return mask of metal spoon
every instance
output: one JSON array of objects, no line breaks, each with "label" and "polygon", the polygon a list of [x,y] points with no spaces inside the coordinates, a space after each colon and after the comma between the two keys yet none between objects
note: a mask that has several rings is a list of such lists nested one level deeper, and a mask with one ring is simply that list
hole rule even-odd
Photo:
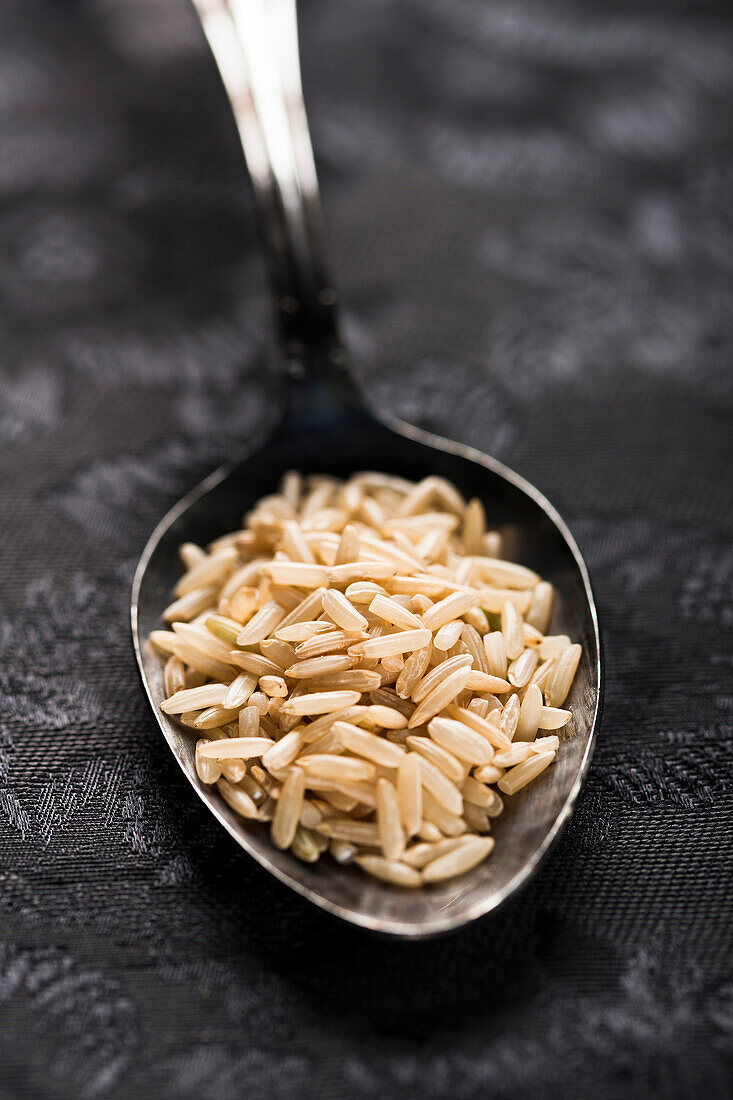
[{"label": "metal spoon", "polygon": [[[277,430],[236,463],[217,470],[182,499],[160,522],[147,543],[135,574],[132,599],[133,638],[143,680],[159,724],[183,772],[219,822],[266,869],[297,892],[343,919],[378,931],[417,938],[456,928],[496,908],[531,877],[568,819],[588,767],[601,708],[602,674],[597,616],[585,563],[569,530],[551,504],[528,482],[489,456],[369,410],[348,375],[336,324],[335,295],[326,273],[318,189],[300,83],[295,0],[194,0],[232,106],[257,199],[271,266],[290,382],[285,411]],[[583,654],[570,700],[573,713],[572,735],[563,741],[554,767],[513,799],[496,823],[494,852],[486,862],[460,879],[415,891],[388,886],[326,858],[309,865],[274,847],[264,826],[243,823],[221,799],[216,790],[202,785],[195,773],[192,737],[159,709],[164,696],[162,668],[145,639],[158,624],[180,570],[177,548],[187,540],[203,544],[240,525],[242,515],[291,468],[345,477],[358,470],[375,469],[417,479],[436,473],[453,481],[465,495],[483,500],[490,525],[501,530],[508,557],[531,566],[554,584],[557,594],[552,631],[567,633],[582,644]]]}]

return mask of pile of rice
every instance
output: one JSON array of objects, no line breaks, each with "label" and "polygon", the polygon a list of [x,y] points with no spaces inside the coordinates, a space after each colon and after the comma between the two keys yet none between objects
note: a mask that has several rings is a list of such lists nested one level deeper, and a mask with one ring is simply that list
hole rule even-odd
[{"label": "pile of rice", "polygon": [[525,566],[502,560],[500,535],[486,529],[485,511],[477,498],[466,502],[452,484],[434,475],[416,483],[378,473],[358,473],[345,482],[288,472],[278,494],[263,498],[246,518],[242,529],[218,539],[206,549],[187,543],[180,550],[185,571],[163,616],[172,629],[153,631],[150,642],[165,659],[165,713],[200,735],[195,748],[196,771],[203,784],[216,784],[222,798],[244,819],[270,823],[272,844],[312,863],[326,850],[340,863],[355,863],[370,875],[407,888],[444,880],[468,871],[492,852],[491,819],[502,813],[503,801],[537,778],[554,760],[560,743],[556,733],[572,716],[564,707],[582,650],[565,635],[548,636],[553,587]]}]

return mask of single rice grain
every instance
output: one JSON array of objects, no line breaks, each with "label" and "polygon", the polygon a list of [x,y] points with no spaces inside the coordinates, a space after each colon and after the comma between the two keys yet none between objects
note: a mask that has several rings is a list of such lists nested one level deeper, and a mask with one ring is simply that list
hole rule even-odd
[{"label": "single rice grain", "polygon": [[513,660],[521,655],[523,649],[522,618],[511,601],[505,600],[501,609],[501,625],[506,655],[509,660]]},{"label": "single rice grain", "polygon": [[372,876],[394,885],[406,887],[419,887],[422,883],[422,878],[420,872],[401,862],[394,860],[390,860],[376,856],[365,855],[357,857],[355,862],[365,871]]},{"label": "single rice grain", "polygon": [[422,873],[424,882],[431,883],[442,881],[465,873],[475,867],[487,857],[494,847],[494,840],[490,837],[484,838],[468,838],[453,850],[428,863]]},{"label": "single rice grain", "polygon": [[484,634],[483,641],[488,667],[486,671],[492,675],[505,679],[507,672],[507,663],[504,636],[500,630]]},{"label": "single rice grain", "polygon": [[479,765],[492,762],[494,750],[488,741],[478,733],[461,722],[452,718],[436,717],[428,723],[428,729],[433,740],[441,747],[459,759],[471,765]]},{"label": "single rice grain", "polygon": [[422,774],[418,758],[415,753],[406,753],[399,764],[397,776],[397,792],[399,803],[401,821],[408,837],[414,835],[419,829],[422,819]]},{"label": "single rice grain", "polygon": [[431,641],[430,630],[418,629],[400,631],[377,638],[373,638],[350,647],[348,651],[350,655],[365,658],[381,658],[414,651],[423,648]]},{"label": "single rice grain", "polygon": [[461,636],[463,625],[462,620],[453,620],[452,622],[445,624],[438,629],[433,639],[433,645],[436,650],[444,652],[452,649],[456,644]]},{"label": "single rice grain", "polygon": [[411,735],[406,738],[406,747],[418,753],[430,761],[436,766],[453,782],[459,784],[463,782],[467,768],[464,763],[429,737],[418,735]]},{"label": "single rice grain", "polygon": [[423,623],[419,617],[396,601],[394,597],[376,594],[369,605],[369,612],[388,623],[403,629],[423,629]]},{"label": "single rice grain", "polygon": [[500,722],[500,730],[509,740],[513,740],[516,733],[519,720],[521,705],[517,695],[511,695],[504,706]]},{"label": "single rice grain", "polygon": [[520,705],[520,712],[514,738],[514,742],[533,742],[536,736],[543,709],[543,700],[542,693],[536,684],[531,684],[527,687]]},{"label": "single rice grain", "polygon": [[333,730],[343,747],[352,753],[376,764],[386,767],[399,767],[405,753],[404,749],[381,737],[348,722],[339,721],[334,724]]},{"label": "single rice grain", "polygon": [[298,763],[305,771],[309,779],[314,781],[320,778],[330,780],[347,782],[373,779],[376,774],[376,768],[372,763],[362,760],[349,757],[329,754],[314,754],[300,757]]},{"label": "single rice grain", "polygon": [[249,621],[237,638],[237,645],[241,647],[256,644],[266,638],[279,624],[285,616],[285,610],[272,599],[258,610]]},{"label": "single rice grain", "polygon": [[507,677],[511,685],[520,689],[524,687],[529,683],[538,663],[538,657],[537,650],[529,648],[524,650],[522,654],[511,663],[509,667]]},{"label": "single rice grain", "polygon": [[400,818],[400,809],[398,796],[395,786],[388,780],[380,777],[377,782],[377,803],[376,807],[378,828],[381,846],[385,858],[392,860],[399,858],[404,850],[405,846],[405,837]]},{"label": "single rice grain", "polygon": [[533,754],[526,760],[507,772],[498,783],[499,789],[507,795],[513,795],[533,780],[552,763],[555,756],[555,752],[547,752],[539,754]]},{"label": "single rice grain", "polygon": [[221,777],[221,766],[218,761],[202,755],[201,749],[210,742],[206,739],[202,739],[197,742],[195,752],[195,767],[197,775],[201,782],[210,785],[216,782]]},{"label": "single rice grain", "polygon": [[458,816],[462,813],[463,802],[462,795],[454,783],[434,764],[423,755],[419,755],[419,765],[421,772],[421,781],[424,789],[431,794],[436,801],[450,813]]},{"label": "single rice grain", "polygon": [[461,693],[465,687],[470,673],[470,668],[465,667],[458,669],[445,679],[427,696],[420,703],[408,721],[408,728],[414,728],[426,722],[441,711]]},{"label": "single rice grain", "polygon": [[303,772],[299,767],[295,767],[290,770],[281,790],[271,828],[271,836],[273,844],[278,848],[285,849],[291,845],[295,836],[303,803],[305,787],[305,777]]},{"label": "single rice grain", "polygon": [[538,724],[540,729],[549,730],[559,729],[565,726],[571,717],[571,711],[547,706],[543,706]]},{"label": "single rice grain", "polygon": [[341,691],[320,692],[289,699],[284,703],[282,708],[285,713],[295,715],[301,715],[326,714],[358,703],[361,696],[361,692],[345,690]]},{"label": "single rice grain", "polygon": [[547,683],[545,690],[545,696],[548,705],[554,708],[558,708],[562,706],[568,694],[577,670],[582,651],[580,645],[576,644],[568,647],[557,660],[555,668]]},{"label": "single rice grain", "polygon": [[232,784],[224,778],[220,778],[217,783],[217,788],[222,797],[233,810],[245,818],[256,819],[258,815],[258,809],[251,797],[241,788]]},{"label": "single rice grain", "polygon": [[353,632],[364,630],[369,626],[368,621],[347,598],[344,594],[335,589],[331,589],[325,593],[323,604],[324,611],[335,625],[346,631]]},{"label": "single rice grain", "polygon": [[254,757],[261,757],[268,749],[272,748],[274,743],[271,739],[262,737],[237,737],[214,741],[210,741],[202,747],[201,754],[203,758],[216,760],[233,759],[248,759]]}]

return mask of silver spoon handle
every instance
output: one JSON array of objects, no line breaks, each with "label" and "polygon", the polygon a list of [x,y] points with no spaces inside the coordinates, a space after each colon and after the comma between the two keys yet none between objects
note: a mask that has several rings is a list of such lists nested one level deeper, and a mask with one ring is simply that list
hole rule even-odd
[{"label": "silver spoon handle", "polygon": [[288,352],[295,356],[307,348],[327,349],[337,344],[335,294],[326,266],[323,225],[317,177],[303,99],[299,59],[295,0],[193,0],[218,68],[234,114],[257,201],[265,241],[269,254],[279,313]]}]

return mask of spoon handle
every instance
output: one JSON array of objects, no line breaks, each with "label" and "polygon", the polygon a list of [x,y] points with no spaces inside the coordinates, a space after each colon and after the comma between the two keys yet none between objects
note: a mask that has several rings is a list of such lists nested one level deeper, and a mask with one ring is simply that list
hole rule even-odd
[{"label": "spoon handle", "polygon": [[233,110],[255,194],[268,253],[286,351],[292,358],[314,350],[329,352],[338,346],[335,294],[327,269],[318,183],[303,98],[299,59],[295,0],[193,0]]}]

